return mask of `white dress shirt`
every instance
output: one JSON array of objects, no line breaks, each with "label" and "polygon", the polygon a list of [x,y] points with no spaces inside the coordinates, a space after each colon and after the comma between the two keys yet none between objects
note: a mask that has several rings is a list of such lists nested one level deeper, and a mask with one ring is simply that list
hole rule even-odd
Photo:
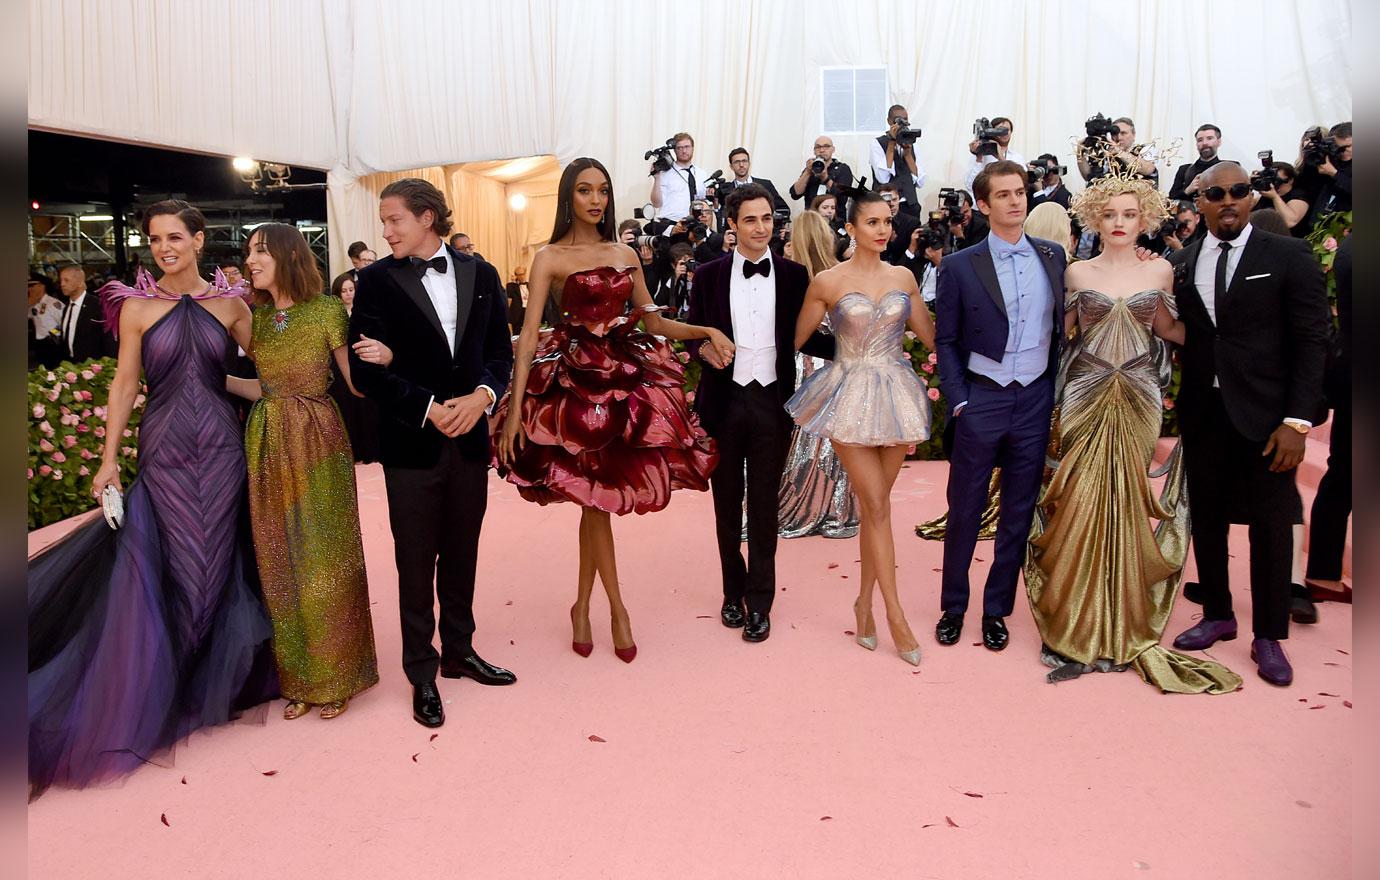
[{"label": "white dress shirt", "polygon": [[[455,350],[458,315],[458,294],[454,261],[450,256],[444,243],[441,243],[436,253],[430,259],[440,256],[445,258],[446,270],[444,274],[429,266],[421,279],[424,288],[439,318],[450,352]],[[496,401],[496,393],[488,385],[479,385],[478,389],[484,389],[490,398],[490,403],[485,412],[491,415]],[[431,403],[435,402],[434,394],[425,412],[423,426],[427,423]]]},{"label": "white dress shirt", "polygon": [[69,357],[74,356],[73,348],[77,324],[85,301],[88,297],[88,293],[84,292],[78,297],[71,299],[63,314],[63,333],[64,347]]},{"label": "white dress shirt", "polygon": [[667,171],[661,173],[658,177],[658,186],[661,196],[661,205],[657,212],[658,217],[678,220],[686,218],[690,213],[692,197],[689,188],[689,176],[692,171],[695,178],[695,188],[694,199],[704,199],[706,193],[704,173],[692,163],[686,166],[675,164]]},{"label": "white dress shirt", "polygon": [[[776,278],[756,274],[750,279],[744,277],[744,266],[748,259],[735,247],[732,263],[730,281],[730,310],[734,334],[735,352],[733,364],[733,382],[744,387],[754,381],[766,387],[777,380],[776,365],[777,350],[775,330]],[[761,259],[772,260],[769,250]]]},{"label": "white dress shirt", "polygon": [[[895,167],[886,164],[886,151],[877,140],[873,139],[870,146],[870,164],[873,171],[875,182],[880,185],[891,180],[897,172]],[[917,193],[923,186],[926,175],[917,149],[915,156],[916,160],[916,172],[912,175]],[[909,170],[905,163],[899,143],[894,153],[895,161],[900,163],[902,168],[909,174]]]},{"label": "white dress shirt", "polygon": [[[971,195],[973,191],[973,184],[976,177],[985,165],[999,160],[994,156],[986,155],[980,157],[975,157],[969,168],[966,176],[965,189]],[[1006,154],[1006,160],[1020,164],[1024,170],[1028,164],[1022,155],[1012,149],[1007,149]]]}]

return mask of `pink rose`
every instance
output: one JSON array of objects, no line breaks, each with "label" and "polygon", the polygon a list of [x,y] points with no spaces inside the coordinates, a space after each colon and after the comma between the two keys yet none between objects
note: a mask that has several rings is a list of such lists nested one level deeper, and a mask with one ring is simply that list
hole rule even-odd
[{"label": "pink rose", "polygon": [[82,401],[91,402],[94,398],[93,391],[85,390],[80,392]]},{"label": "pink rose", "polygon": [[105,419],[107,415],[107,408],[102,406],[98,406],[93,409],[94,416],[100,419]]},{"label": "pink rose", "polygon": [[696,394],[694,390],[686,392],[686,399],[687,403],[693,403],[695,399]]},{"label": "pink rose", "polygon": [[1163,405],[1166,410],[1174,410],[1175,406],[1174,400],[1166,399],[1163,401]]},{"label": "pink rose", "polygon": [[46,396],[49,401],[57,401],[60,395],[60,391],[56,388],[49,392],[48,392]]},{"label": "pink rose", "polygon": [[90,460],[94,458],[94,454],[87,448],[80,449],[80,457],[85,460]]},{"label": "pink rose", "polygon": [[92,370],[88,369],[82,371],[80,375],[82,379],[89,381],[94,379],[95,374]]},{"label": "pink rose", "polygon": [[99,373],[103,370],[103,366],[100,364],[93,364],[90,368],[91,372],[95,373]]},{"label": "pink rose", "polygon": [[41,432],[48,436],[52,436],[56,429],[46,420],[40,423],[39,428]]},{"label": "pink rose", "polygon": [[79,418],[83,420],[89,419],[92,415],[92,411],[88,409],[83,411],[80,415]]},{"label": "pink rose", "polygon": [[34,476],[34,470],[31,468],[27,468],[27,479],[32,480]]},{"label": "pink rose", "polygon": [[936,388],[931,388],[927,390],[927,395],[931,401],[938,401],[940,397],[940,391]]},{"label": "pink rose", "polygon": [[68,415],[72,412],[68,407],[64,405],[60,405],[59,410],[60,414],[64,415]]},{"label": "pink rose", "polygon": [[40,476],[47,476],[52,473],[53,470],[51,466],[45,464],[40,466],[39,471]]},{"label": "pink rose", "polygon": [[[102,426],[96,426],[94,429],[95,436],[99,438],[104,438],[106,434],[106,429]],[[89,426],[83,425],[79,427],[79,431],[86,428]]]},{"label": "pink rose", "polygon": [[1330,252],[1337,250],[1338,244],[1334,237],[1329,236],[1324,240],[1323,245],[1324,249]]},{"label": "pink rose", "polygon": [[83,477],[89,476],[90,472],[88,466],[83,465],[78,469],[78,474]]},{"label": "pink rose", "polygon": [[53,382],[57,380],[54,373],[50,371],[46,375],[46,382]]},{"label": "pink rose", "polygon": [[56,448],[46,439],[40,441],[39,447],[42,452],[51,452]]},{"label": "pink rose", "polygon": [[91,427],[86,424],[80,424],[76,426],[76,430],[80,433],[87,433],[91,431]]},{"label": "pink rose", "polygon": [[51,456],[52,461],[58,464],[65,463],[67,459],[64,453],[60,451],[54,451]]},{"label": "pink rose", "polygon": [[135,401],[135,407],[138,408],[143,406],[146,398],[144,394],[137,394]]},{"label": "pink rose", "polygon": [[70,383],[76,381],[78,377],[76,373],[71,371],[67,371],[64,375],[65,380]]},{"label": "pink rose", "polygon": [[59,481],[63,478],[63,474],[62,470],[58,469],[52,472],[52,479],[55,481]]},{"label": "pink rose", "polygon": [[926,362],[921,365],[921,370],[927,374],[931,374],[934,372],[934,368],[933,364]]},{"label": "pink rose", "polygon": [[689,363],[689,356],[688,352],[683,351],[676,354],[677,358],[683,363]]},{"label": "pink rose", "polygon": [[36,404],[33,408],[32,414],[35,419],[43,419],[46,414],[46,408],[41,404]]},{"label": "pink rose", "polygon": [[931,364],[937,364],[937,354],[933,352],[930,352],[926,360]]},{"label": "pink rose", "polygon": [[70,434],[62,436],[62,447],[69,449],[76,445],[77,440],[75,436]]},{"label": "pink rose", "polygon": [[122,433],[123,438],[130,438],[133,434],[132,429],[126,428]]}]

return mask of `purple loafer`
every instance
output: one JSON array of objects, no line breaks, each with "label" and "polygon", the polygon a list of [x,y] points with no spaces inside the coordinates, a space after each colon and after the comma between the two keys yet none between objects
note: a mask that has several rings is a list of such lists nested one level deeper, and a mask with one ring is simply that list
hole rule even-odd
[{"label": "purple loafer", "polygon": [[1271,639],[1257,638],[1252,642],[1251,659],[1257,663],[1259,677],[1276,686],[1289,686],[1293,678],[1293,670],[1279,642]]},{"label": "purple loafer", "polygon": [[1234,640],[1237,636],[1237,624],[1234,617],[1226,620],[1202,620],[1196,625],[1180,634],[1172,643],[1175,648],[1181,650],[1205,650],[1217,642]]}]

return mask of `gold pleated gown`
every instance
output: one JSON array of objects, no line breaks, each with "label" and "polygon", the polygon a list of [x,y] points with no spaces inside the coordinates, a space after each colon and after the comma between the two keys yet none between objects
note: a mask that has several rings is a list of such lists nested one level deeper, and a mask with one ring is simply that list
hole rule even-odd
[{"label": "gold pleated gown", "polygon": [[1171,457],[1159,498],[1153,492],[1150,469],[1162,419],[1162,399],[1151,328],[1159,303],[1175,308],[1171,296],[1152,289],[1122,299],[1085,289],[1070,295],[1066,308],[1079,310],[1081,339],[1066,357],[1056,425],[1059,460],[1037,509],[1026,568],[1027,589],[1032,610],[1046,647],[1059,656],[1045,661],[1057,667],[1050,680],[1071,677],[1084,671],[1134,668],[1144,680],[1168,693],[1226,693],[1240,688],[1242,678],[1218,663],[1181,654],[1160,646],[1176,593],[1189,543],[1188,502],[1179,450]]}]

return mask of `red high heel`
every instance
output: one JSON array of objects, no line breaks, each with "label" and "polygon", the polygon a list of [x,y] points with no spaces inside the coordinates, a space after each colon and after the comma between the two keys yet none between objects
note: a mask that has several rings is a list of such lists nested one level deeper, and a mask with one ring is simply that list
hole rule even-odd
[{"label": "red high heel", "polygon": [[615,647],[614,654],[621,660],[626,663],[632,663],[637,654],[637,646],[634,644],[627,648],[619,648]]},{"label": "red high heel", "polygon": [[593,642],[584,642],[572,641],[572,647],[573,651],[583,657],[588,657],[592,653],[593,647]]}]

